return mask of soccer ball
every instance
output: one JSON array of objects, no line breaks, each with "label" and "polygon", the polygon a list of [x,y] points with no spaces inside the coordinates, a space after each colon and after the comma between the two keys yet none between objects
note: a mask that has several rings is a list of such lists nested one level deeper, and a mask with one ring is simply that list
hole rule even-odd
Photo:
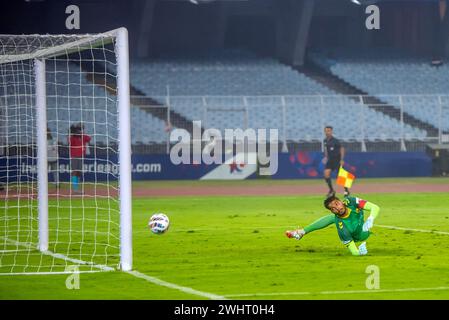
[{"label": "soccer ball", "polygon": [[170,224],[169,219],[165,214],[161,213],[157,213],[152,215],[149,221],[148,225],[152,233],[160,235],[161,234],[165,233],[168,229]]}]

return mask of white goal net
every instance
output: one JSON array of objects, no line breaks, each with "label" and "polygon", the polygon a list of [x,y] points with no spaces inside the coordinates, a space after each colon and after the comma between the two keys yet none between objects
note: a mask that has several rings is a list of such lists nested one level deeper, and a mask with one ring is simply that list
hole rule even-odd
[{"label": "white goal net", "polygon": [[127,30],[122,28],[101,34],[83,35],[0,35],[0,274],[49,273],[63,273],[77,265],[79,272],[90,272],[114,270],[119,267],[126,270],[131,269],[131,229],[129,88]]}]

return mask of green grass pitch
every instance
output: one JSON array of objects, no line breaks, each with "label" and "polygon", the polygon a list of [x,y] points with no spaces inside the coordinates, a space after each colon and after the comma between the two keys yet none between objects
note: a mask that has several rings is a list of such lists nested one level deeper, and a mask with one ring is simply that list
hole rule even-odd
[{"label": "green grass pitch", "polygon": [[[313,233],[298,241],[286,238],[283,232],[287,229],[305,225],[327,213],[322,207],[323,196],[294,196],[244,197],[226,196],[139,198],[133,200],[133,234],[134,268],[144,274],[181,286],[234,299],[449,299],[449,234],[408,230],[413,229],[449,232],[449,197],[445,193],[403,194],[379,194],[357,195],[379,205],[382,209],[375,224],[405,228],[398,230],[375,226],[368,243],[369,256],[354,258],[340,242],[334,226]],[[80,290],[68,290],[65,285],[66,275],[0,276],[0,299],[203,299],[205,298],[154,284],[125,273],[118,271],[80,275]],[[164,212],[170,217],[171,225],[167,233],[159,236],[151,234],[146,225],[153,212]],[[371,265],[379,266],[380,273],[380,291],[369,291],[365,285],[367,277],[366,268]],[[64,240],[61,233],[59,240]]]}]

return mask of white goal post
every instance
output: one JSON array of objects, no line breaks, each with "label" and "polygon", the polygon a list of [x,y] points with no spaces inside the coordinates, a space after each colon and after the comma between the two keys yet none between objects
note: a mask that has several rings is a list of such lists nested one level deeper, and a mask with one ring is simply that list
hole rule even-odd
[{"label": "white goal post", "polygon": [[0,35],[0,269],[0,274],[63,273],[68,265],[81,266],[81,272],[111,271],[117,269],[128,271],[132,269],[132,222],[130,110],[128,32],[124,27],[104,33],[68,35]]}]

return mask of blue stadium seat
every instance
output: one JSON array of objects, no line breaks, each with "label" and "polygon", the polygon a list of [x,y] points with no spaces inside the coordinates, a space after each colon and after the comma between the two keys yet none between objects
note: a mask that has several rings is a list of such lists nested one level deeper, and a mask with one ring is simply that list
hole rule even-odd
[{"label": "blue stadium seat", "polygon": [[[346,130],[348,114],[361,115],[363,106],[364,117],[376,123],[377,130],[367,128],[366,135],[378,135],[381,127],[382,135],[379,139],[400,140],[401,124],[396,120],[368,108],[349,98],[341,96],[297,71],[270,58],[261,58],[244,51],[230,51],[193,56],[177,56],[154,60],[133,60],[130,67],[132,84],[147,95],[165,104],[167,93],[171,94],[169,106],[176,112],[190,120],[201,120],[207,128],[211,127],[220,129],[249,127],[254,128],[282,128],[285,120],[286,140],[322,140],[322,126],[330,124],[334,126],[337,135],[344,139],[360,139],[362,132],[355,130]],[[426,132],[409,126],[404,126],[404,133],[411,137],[425,136]],[[333,110],[332,117],[325,118],[327,112],[319,113],[320,108]],[[369,74],[361,73],[362,80],[367,81]],[[317,95],[332,95],[321,100]],[[285,119],[283,113],[283,104],[286,110]],[[283,102],[281,96],[285,96]]]},{"label": "blue stadium seat", "polygon": [[[47,93],[48,97],[47,102],[49,111],[47,116],[50,128],[64,140],[72,123],[83,121],[86,127],[86,131],[92,136],[92,144],[99,143],[107,144],[117,141],[117,120],[116,97],[111,95],[101,86],[94,85],[86,79],[86,74],[79,70],[79,66],[62,62],[47,65]],[[137,107],[131,107],[131,115],[132,141],[144,141],[161,142],[165,141],[164,122]],[[140,130],[135,131],[136,127]]]},{"label": "blue stadium seat", "polygon": [[[449,130],[449,112],[441,112],[440,103],[435,95],[443,95],[442,99],[443,111],[447,110],[449,95],[449,64],[437,68],[430,66],[429,61],[408,55],[402,52],[391,50],[379,50],[363,51],[356,55],[353,51],[334,49],[332,53],[332,59],[327,58],[325,54],[311,54],[314,61],[327,68],[335,75],[368,93],[399,108],[402,105],[405,112],[436,127],[440,127],[444,130]],[[395,97],[387,95],[410,95],[404,97],[402,103]],[[422,137],[422,132],[414,130],[418,135]]]}]

